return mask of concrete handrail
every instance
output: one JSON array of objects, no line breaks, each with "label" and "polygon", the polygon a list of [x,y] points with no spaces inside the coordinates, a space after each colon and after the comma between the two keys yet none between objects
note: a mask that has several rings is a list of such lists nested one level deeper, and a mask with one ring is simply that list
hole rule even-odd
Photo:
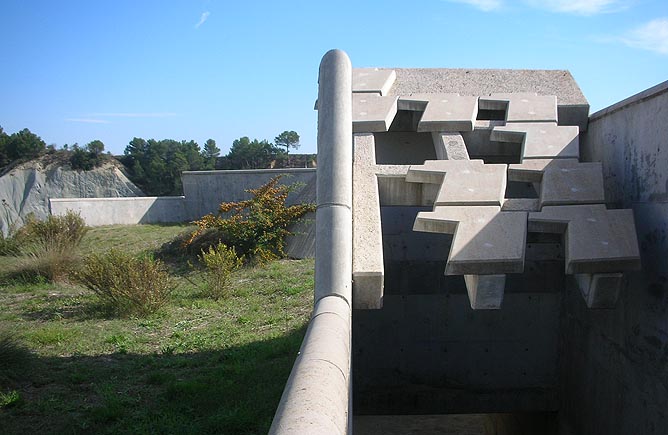
[{"label": "concrete handrail", "polygon": [[330,50],[322,59],[319,73],[317,203],[316,224],[315,303],[313,315],[300,350],[287,383],[269,433],[274,434],[348,434],[351,415],[350,403],[352,274],[352,68],[348,56],[341,50]]}]

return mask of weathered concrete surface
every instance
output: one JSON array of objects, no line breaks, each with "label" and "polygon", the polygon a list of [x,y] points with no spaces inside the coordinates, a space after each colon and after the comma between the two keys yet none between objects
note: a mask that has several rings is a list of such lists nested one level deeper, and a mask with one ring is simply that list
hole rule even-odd
[{"label": "weathered concrete surface", "polygon": [[422,165],[412,165],[406,176],[406,182],[423,183],[441,185],[434,205],[481,205],[502,206],[506,188],[506,177],[507,165],[501,164],[486,164],[481,160],[428,160]]},{"label": "weathered concrete surface", "polygon": [[499,207],[494,206],[442,207],[436,206],[433,211],[419,212],[412,230],[425,232],[453,234],[453,240],[448,257],[445,271],[446,275],[489,275],[509,273],[521,273],[524,269],[524,253],[527,225],[527,214],[523,212],[501,212]]},{"label": "weathered concrete surface", "polygon": [[188,214],[185,209],[185,197],[139,197],[117,198],[68,198],[50,199],[50,210],[52,215],[64,215],[69,209],[79,213],[88,226],[113,225],[125,225],[159,223],[175,223],[188,221]]},{"label": "weathered concrete surface", "polygon": [[557,99],[555,95],[538,95],[535,93],[493,93],[488,96],[480,96],[479,103],[481,109],[496,110],[506,110],[506,122],[510,123],[519,122],[557,122]]},{"label": "weathered concrete surface", "polygon": [[383,132],[388,130],[397,112],[397,97],[382,96],[374,94],[352,94],[353,108],[352,116],[353,124],[353,132]]},{"label": "weathered concrete surface", "polygon": [[415,93],[457,93],[464,95],[480,96],[495,93],[536,93],[540,95],[553,95],[557,97],[559,125],[578,125],[581,131],[586,131],[589,111],[589,105],[570,72],[563,70],[461,69],[399,68],[387,68],[396,71],[397,79],[387,95],[409,95]]},{"label": "weathered concrete surface", "polygon": [[509,123],[504,126],[495,126],[490,137],[492,141],[521,143],[521,159],[579,158],[579,129],[575,126],[559,126],[555,123],[535,122],[530,123]]},{"label": "weathered concrete surface", "polygon": [[442,160],[470,160],[466,144],[462,136],[459,132],[434,132],[432,135],[437,159]]},{"label": "weathered concrete surface", "polygon": [[314,314],[305,336],[299,356],[292,370],[270,429],[271,435],[318,434],[344,435],[351,432],[351,321],[352,299],[352,162],[352,101],[351,96],[352,76],[350,59],[342,50],[331,50],[322,58],[319,74],[318,150],[319,161],[317,186],[316,247]]},{"label": "weathered concrete surface", "polygon": [[386,95],[396,80],[396,73],[392,70],[373,68],[353,68],[352,83],[352,91],[355,93],[377,93],[381,95]]},{"label": "weathered concrete surface", "polygon": [[32,213],[39,219],[45,219],[49,213],[49,198],[82,198],[143,196],[142,192],[121,172],[118,165],[110,164],[88,171],[72,171],[58,162],[50,163],[42,158],[21,165],[0,177],[0,199],[2,203],[0,211],[0,231],[6,235],[11,225],[18,227],[22,226],[27,215]]},{"label": "weathered concrete surface", "polygon": [[182,176],[183,189],[186,200],[186,210],[189,214],[188,220],[198,219],[209,213],[217,213],[218,205],[223,201],[238,201],[250,198],[250,194],[245,190],[259,187],[278,175],[282,175],[281,183],[288,185],[294,184],[298,186],[288,197],[287,203],[292,204],[303,202],[315,202],[316,169],[264,169],[262,170],[194,171],[183,171]]},{"label": "weathered concrete surface", "polygon": [[418,123],[417,132],[449,132],[472,131],[478,111],[478,98],[474,96],[461,96],[458,94],[413,94],[413,95],[400,97],[400,101],[404,107],[408,106],[413,107],[420,108],[424,111]]},{"label": "weathered concrete surface", "polygon": [[668,81],[592,115],[589,130],[581,143],[581,154],[587,160],[602,162],[607,199],[611,206],[633,208],[642,259],[642,272],[627,273],[615,310],[587,310],[574,281],[570,281],[566,292],[561,336],[562,346],[561,367],[562,399],[560,415],[563,427],[573,433],[597,435],[647,434],[668,434],[668,308],[668,170]]},{"label": "weathered concrete surface", "polygon": [[615,210],[607,210],[604,204],[593,205],[551,206],[543,207],[540,212],[529,213],[528,230],[534,232],[564,234],[565,246],[565,273],[570,274],[593,273],[609,273],[640,270],[640,257],[632,210],[627,209]]},{"label": "weathered concrete surface", "polygon": [[352,272],[353,280],[353,307],[362,309],[381,308],[382,304],[384,277],[382,234],[380,215],[380,203],[377,176],[377,166],[375,162],[375,149],[374,138],[372,134],[356,134],[354,138],[353,191],[353,264]]}]

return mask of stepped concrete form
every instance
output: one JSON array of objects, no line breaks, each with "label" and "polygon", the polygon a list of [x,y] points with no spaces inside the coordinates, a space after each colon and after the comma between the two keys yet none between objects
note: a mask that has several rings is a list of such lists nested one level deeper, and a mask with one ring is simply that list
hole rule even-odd
[{"label": "stepped concrete form", "polygon": [[436,184],[441,186],[435,201],[435,205],[490,205],[499,207],[503,204],[506,187],[506,175],[507,165],[497,164],[486,165],[480,160],[435,160],[427,161],[422,165],[411,166],[406,177],[407,182]]},{"label": "stepped concrete form", "polygon": [[543,207],[541,211],[529,214],[529,231],[535,232],[565,234],[565,273],[570,274],[593,273],[605,273],[638,270],[640,266],[640,256],[632,210],[609,210],[603,205],[575,205],[571,206],[559,206]]},{"label": "stepped concrete form", "polygon": [[528,159],[579,158],[579,129],[575,126],[559,126],[555,123],[535,122],[537,123],[508,123],[504,126],[497,126],[493,128],[490,139],[499,142],[511,142],[521,144],[521,160]]},{"label": "stepped concrete form", "polygon": [[[633,211],[610,201],[608,187],[616,176],[636,176],[631,172],[620,173],[589,157],[583,138],[588,126],[588,105],[569,73],[562,71],[531,71],[367,68],[353,71],[344,53],[333,51],[324,56],[320,71],[318,109],[319,154],[315,307],[313,316],[272,425],[271,433],[351,433],[356,423],[361,432],[378,429],[386,416],[485,413],[503,414],[508,433],[513,433],[513,415],[545,415],[549,426],[557,416],[583,413],[571,408],[563,392],[583,394],[581,383],[568,383],[573,379],[599,378],[594,388],[610,389],[605,376],[592,372],[617,363],[606,356],[626,357],[624,343],[647,332],[631,328],[613,339],[623,343],[593,350],[597,358],[575,352],[574,347],[587,348],[587,340],[608,340],[589,333],[588,326],[639,322],[630,312],[620,312],[619,304],[638,305],[628,294],[630,280],[638,281],[641,248],[662,239],[661,232],[646,233],[640,245]],[[646,346],[625,367],[649,356]],[[643,368],[661,372],[654,356]],[[598,406],[599,397],[586,387],[583,392]],[[657,283],[642,282],[657,295],[662,294]],[[606,433],[586,424],[587,430],[572,433]],[[553,433],[533,426],[529,433]],[[653,176],[662,183],[664,174],[656,169]],[[652,198],[664,198],[655,185]],[[640,155],[635,163],[652,164]],[[652,150],[665,149],[655,139]],[[415,418],[395,418],[413,425]],[[624,433],[607,424],[607,432]],[[599,137],[598,154],[606,150]],[[663,419],[657,407],[654,422]],[[661,341],[653,334],[650,344]],[[586,368],[578,362],[592,360]],[[637,196],[645,192],[636,185]]]},{"label": "stepped concrete form", "polygon": [[482,110],[506,110],[506,115],[505,122],[510,123],[539,122],[557,122],[557,97],[553,95],[538,95],[535,93],[493,93],[489,96],[481,96],[479,100],[479,105]]}]

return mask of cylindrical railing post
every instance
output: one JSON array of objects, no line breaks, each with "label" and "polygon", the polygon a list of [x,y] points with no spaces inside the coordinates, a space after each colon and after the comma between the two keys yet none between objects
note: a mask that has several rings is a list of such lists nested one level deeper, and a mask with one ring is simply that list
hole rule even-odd
[{"label": "cylindrical railing post", "polygon": [[352,68],[348,56],[341,50],[331,50],[322,58],[319,73],[318,116],[318,147],[316,241],[314,311],[299,354],[291,372],[270,430],[270,434],[304,434],[343,435],[349,432],[350,405],[352,273]]}]

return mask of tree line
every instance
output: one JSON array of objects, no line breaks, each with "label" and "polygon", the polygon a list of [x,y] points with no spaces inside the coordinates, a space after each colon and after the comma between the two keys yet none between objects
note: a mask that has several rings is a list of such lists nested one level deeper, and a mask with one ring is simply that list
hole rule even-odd
[{"label": "tree line", "polygon": [[[251,139],[246,136],[234,140],[228,153],[223,156],[214,139],[208,139],[202,148],[194,141],[166,139],[159,140],[134,137],[126,147],[123,155],[115,157],[125,166],[129,179],[148,195],[157,196],[182,194],[181,171],[224,169],[259,169],[289,166],[290,162],[289,149],[298,149],[300,137],[296,131],[284,131],[275,137],[273,142],[266,140]],[[0,168],[17,161],[27,161],[48,153],[57,153],[68,160],[74,170],[89,170],[99,166],[108,158],[104,154],[104,143],[99,140],[94,140],[83,146],[66,144],[58,151],[54,145],[47,146],[41,138],[27,129],[8,135],[0,128]]]}]

